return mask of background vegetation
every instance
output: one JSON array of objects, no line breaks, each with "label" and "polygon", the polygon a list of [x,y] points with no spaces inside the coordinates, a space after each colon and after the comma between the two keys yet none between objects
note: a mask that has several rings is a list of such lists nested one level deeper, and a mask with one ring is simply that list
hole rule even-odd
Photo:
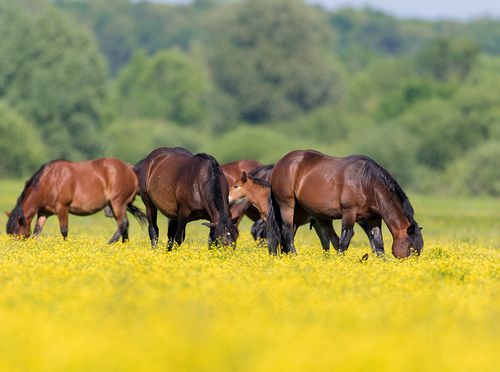
[{"label": "background vegetation", "polygon": [[155,4],[122,0],[98,1],[5,0],[0,3],[0,32],[4,35],[0,50],[0,177],[24,177],[48,159],[60,157],[77,160],[110,154],[135,163],[156,146],[184,146],[194,151],[211,152],[222,162],[246,157],[272,163],[292,148],[315,148],[332,155],[367,153],[391,171],[405,187],[420,192],[500,195],[500,90],[500,20],[478,18],[469,22],[402,20],[372,9],[343,9],[331,11],[309,6],[298,0],[236,1],[198,0],[186,5]]}]

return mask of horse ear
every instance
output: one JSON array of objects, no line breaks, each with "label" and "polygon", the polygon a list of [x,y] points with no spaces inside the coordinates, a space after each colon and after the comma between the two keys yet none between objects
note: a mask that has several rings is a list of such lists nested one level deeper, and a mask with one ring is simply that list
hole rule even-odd
[{"label": "horse ear", "polygon": [[6,216],[10,218],[11,212],[6,211],[4,212]]},{"label": "horse ear", "polygon": [[244,184],[246,182],[248,177],[247,178],[247,173],[244,171],[243,171],[241,176],[241,180]]},{"label": "horse ear", "polygon": [[423,229],[423,227],[419,227],[420,231],[424,230]]},{"label": "horse ear", "polygon": [[215,228],[216,226],[216,224],[214,223],[203,222],[202,225],[207,227],[210,228]]}]

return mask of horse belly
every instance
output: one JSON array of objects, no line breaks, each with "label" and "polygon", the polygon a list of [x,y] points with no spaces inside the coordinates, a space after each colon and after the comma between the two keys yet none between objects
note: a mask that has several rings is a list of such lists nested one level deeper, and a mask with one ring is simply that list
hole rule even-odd
[{"label": "horse belly", "polygon": [[178,211],[178,207],[176,199],[176,194],[175,185],[169,177],[159,172],[157,172],[152,178],[150,182],[149,191],[149,195],[151,199],[155,206],[159,209],[161,213],[169,218],[173,218],[177,217]]},{"label": "horse belly", "polygon": [[313,216],[321,218],[332,219],[336,219],[341,218],[341,207],[337,188],[333,185],[324,184],[317,187],[313,187],[319,185],[316,183],[308,183],[308,186],[304,185],[296,194],[296,198],[303,209]]},{"label": "horse belly", "polygon": [[97,212],[105,207],[109,201],[109,197],[106,195],[106,191],[103,184],[102,186],[100,182],[96,184],[81,184],[76,187],[69,209],[70,213],[77,215],[89,215]]}]

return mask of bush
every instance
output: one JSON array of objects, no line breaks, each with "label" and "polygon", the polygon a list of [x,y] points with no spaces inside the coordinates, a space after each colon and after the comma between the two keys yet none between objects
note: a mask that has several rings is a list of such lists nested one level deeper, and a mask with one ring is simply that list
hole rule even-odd
[{"label": "bush", "polygon": [[164,146],[171,147],[179,146],[184,147],[193,152],[198,152],[202,144],[205,139],[205,135],[198,130],[182,127],[166,122],[158,120],[149,120],[141,119],[139,120],[126,121],[120,120],[112,124],[107,131],[106,136],[107,141],[106,154],[112,156],[134,163],[145,157],[150,152],[155,148]]},{"label": "bush", "polygon": [[485,194],[498,197],[500,196],[500,169],[499,165],[500,153],[500,141],[492,141],[482,145],[470,152],[465,158],[463,171],[462,182],[468,192],[472,194]]},{"label": "bush", "polygon": [[7,106],[4,102],[0,101],[0,176],[5,177],[19,177],[26,176],[33,172],[43,163],[47,161],[47,152],[38,132],[34,126],[15,111]]},{"label": "bush", "polygon": [[266,163],[274,163],[291,150],[315,147],[311,141],[297,138],[285,132],[263,127],[259,127],[239,126],[238,128],[223,135],[213,141],[207,146],[203,146],[206,151],[214,156],[222,163],[235,160],[246,159],[251,159]]}]

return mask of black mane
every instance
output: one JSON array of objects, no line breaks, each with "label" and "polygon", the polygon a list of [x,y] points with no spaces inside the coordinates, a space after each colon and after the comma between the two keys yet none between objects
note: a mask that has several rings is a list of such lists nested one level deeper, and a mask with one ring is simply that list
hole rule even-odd
[{"label": "black mane", "polygon": [[270,177],[271,172],[272,168],[273,170],[274,164],[271,164],[267,165],[260,166],[248,173],[248,175],[253,177],[268,180]]},{"label": "black mane", "polygon": [[414,219],[414,210],[407,196],[398,183],[389,173],[389,172],[369,157],[361,155],[355,155],[356,160],[363,160],[365,163],[363,170],[364,180],[368,186],[374,179],[378,180],[390,191],[395,193],[402,204],[403,213],[412,225],[417,225]]},{"label": "black mane", "polygon": [[248,178],[252,180],[255,183],[260,186],[267,188],[271,188],[271,184],[270,182],[260,178],[255,177],[251,175],[248,175]]}]

